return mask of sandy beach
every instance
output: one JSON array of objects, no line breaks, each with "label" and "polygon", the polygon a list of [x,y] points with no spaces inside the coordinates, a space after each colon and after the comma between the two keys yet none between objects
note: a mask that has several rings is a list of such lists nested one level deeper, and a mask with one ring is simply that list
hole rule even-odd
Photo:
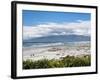
[{"label": "sandy beach", "polygon": [[23,47],[23,60],[32,59],[30,60],[34,60],[45,59],[43,58],[48,59],[59,59],[68,55],[71,56],[79,56],[86,55],[90,55],[90,44],[88,43],[83,43],[81,44],[79,43],[72,46],[71,44],[71,46],[67,45],[58,45],[54,46],[42,47],[34,48],[36,47]]}]

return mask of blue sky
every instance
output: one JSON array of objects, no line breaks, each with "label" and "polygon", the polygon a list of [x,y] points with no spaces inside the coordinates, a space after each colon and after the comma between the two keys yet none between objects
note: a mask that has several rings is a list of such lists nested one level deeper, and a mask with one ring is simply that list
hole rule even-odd
[{"label": "blue sky", "polygon": [[37,11],[23,10],[22,16],[23,18],[23,38],[26,39],[41,37],[45,36],[58,35],[83,35],[87,36],[88,34],[90,37],[91,31],[91,14],[87,13],[81,13],[65,12],[55,12],[41,11]]},{"label": "blue sky", "polygon": [[91,17],[90,13],[80,13],[66,12],[57,12],[43,11],[39,11],[27,10],[23,10],[22,16],[23,18],[23,25],[26,26],[31,26],[41,24],[52,22],[54,23],[58,23],[71,22],[77,22],[77,20],[87,21],[88,20],[89,21]]}]

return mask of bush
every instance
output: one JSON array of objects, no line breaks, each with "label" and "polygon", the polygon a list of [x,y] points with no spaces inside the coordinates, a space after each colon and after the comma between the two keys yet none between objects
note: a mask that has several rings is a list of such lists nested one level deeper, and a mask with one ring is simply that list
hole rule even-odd
[{"label": "bush", "polygon": [[80,57],[71,56],[67,56],[62,58],[58,60],[59,59],[51,59],[53,60],[44,59],[35,61],[29,60],[23,61],[23,69],[33,69],[46,68],[55,68],[68,67],[77,67],[86,66],[90,66],[91,64],[91,56],[89,55],[85,55]]}]

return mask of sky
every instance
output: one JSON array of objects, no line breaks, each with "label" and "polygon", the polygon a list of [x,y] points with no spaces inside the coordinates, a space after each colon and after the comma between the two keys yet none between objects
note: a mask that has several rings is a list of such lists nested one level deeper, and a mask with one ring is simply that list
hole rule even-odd
[{"label": "sky", "polygon": [[23,10],[22,16],[23,22],[23,35],[24,39],[30,38],[34,38],[46,36],[55,35],[69,35],[73,34],[78,35],[90,35],[90,31],[91,23],[90,25],[91,18],[91,14],[89,13],[83,13],[67,12],[57,12],[45,11],[41,11],[27,10]]},{"label": "sky", "polygon": [[66,12],[57,12],[43,11],[37,11],[27,10],[23,10],[23,25],[26,26],[31,26],[39,24],[51,22],[57,23],[61,23],[64,22],[62,23],[67,22],[76,22],[78,20],[84,20],[82,21],[86,20],[90,20],[90,14],[88,13],[80,13]]}]

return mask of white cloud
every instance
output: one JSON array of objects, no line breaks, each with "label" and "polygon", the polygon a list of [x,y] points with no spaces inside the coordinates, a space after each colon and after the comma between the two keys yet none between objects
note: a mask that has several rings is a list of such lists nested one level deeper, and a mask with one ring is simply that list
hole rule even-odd
[{"label": "white cloud", "polygon": [[45,36],[54,35],[68,35],[72,34],[79,35],[90,35],[91,29],[90,30],[91,26],[90,28],[91,24],[90,21],[81,21],[79,20],[78,22],[68,23],[61,23],[63,24],[59,23],[51,23],[41,24],[34,26],[24,26],[23,29],[23,37],[24,39],[33,38]]}]

